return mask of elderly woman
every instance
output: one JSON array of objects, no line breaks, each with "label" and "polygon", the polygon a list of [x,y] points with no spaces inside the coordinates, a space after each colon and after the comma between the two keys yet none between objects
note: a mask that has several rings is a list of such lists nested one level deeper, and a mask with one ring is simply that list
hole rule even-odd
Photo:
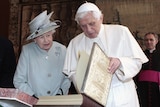
[{"label": "elderly woman", "polygon": [[13,82],[15,87],[21,90],[30,95],[38,97],[41,96],[50,96],[68,94],[68,90],[70,86],[70,82],[68,78],[67,79],[63,73],[62,73],[64,62],[66,51],[66,47],[63,45],[57,42],[53,41],[53,34],[55,33],[55,29],[60,26],[58,25],[57,25],[55,21],[51,22],[50,18],[53,12],[48,15],[47,16],[47,11],[44,11],[36,17],[29,23],[30,31],[31,34],[28,36],[27,40],[32,40],[34,41],[30,43],[23,46],[21,53],[16,70],[14,77],[14,81]]}]

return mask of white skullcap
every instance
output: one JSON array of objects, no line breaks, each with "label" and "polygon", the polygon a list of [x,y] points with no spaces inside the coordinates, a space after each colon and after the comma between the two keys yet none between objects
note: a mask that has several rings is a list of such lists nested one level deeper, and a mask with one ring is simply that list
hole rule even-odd
[{"label": "white skullcap", "polygon": [[79,13],[89,11],[94,11],[99,13],[100,11],[98,7],[94,4],[89,2],[85,2],[87,3],[84,3],[78,8],[77,13]]}]

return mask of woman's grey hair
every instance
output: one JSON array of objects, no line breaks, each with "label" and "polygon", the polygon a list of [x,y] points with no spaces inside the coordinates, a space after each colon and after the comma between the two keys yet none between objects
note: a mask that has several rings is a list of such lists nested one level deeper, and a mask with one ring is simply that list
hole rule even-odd
[{"label": "woman's grey hair", "polygon": [[79,13],[78,12],[75,16],[75,20],[79,25],[79,19],[83,18],[86,14],[91,13],[94,15],[92,16],[99,20],[102,14],[102,13],[99,9],[99,12],[95,11],[87,11]]}]

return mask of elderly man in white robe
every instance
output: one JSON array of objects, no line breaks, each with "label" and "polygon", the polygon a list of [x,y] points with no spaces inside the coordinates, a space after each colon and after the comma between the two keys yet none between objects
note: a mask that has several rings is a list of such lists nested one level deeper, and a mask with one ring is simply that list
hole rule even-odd
[{"label": "elderly man in white robe", "polygon": [[13,82],[15,87],[30,95],[37,97],[44,96],[51,96],[68,94],[68,92],[70,85],[70,80],[62,73],[63,69],[66,52],[66,47],[63,45],[55,41],[53,41],[53,34],[55,33],[55,29],[59,27],[59,25],[55,22],[57,21],[51,21],[50,19],[53,12],[49,13],[48,15],[46,10],[45,10],[31,21],[29,24],[30,30],[30,34],[27,38],[27,40],[33,40],[33,41],[23,46],[18,63],[14,77],[14,81]]},{"label": "elderly man in white robe", "polygon": [[147,62],[148,60],[137,42],[134,38],[129,30],[126,26],[118,25],[111,25],[103,24],[103,15],[99,8],[94,4],[92,3],[86,2],[79,7],[76,13],[75,19],[80,26],[83,31],[83,32],[71,40],[68,47],[66,57],[64,68],[63,72],[71,79],[74,84],[75,82],[75,77],[77,64],[79,57],[79,52],[83,50],[90,54],[93,43],[96,42],[101,48],[110,58],[110,63],[108,68],[109,72],[113,74],[111,85],[106,107],[139,107],[139,103],[136,91],[136,87],[133,78],[140,70],[143,63]]}]

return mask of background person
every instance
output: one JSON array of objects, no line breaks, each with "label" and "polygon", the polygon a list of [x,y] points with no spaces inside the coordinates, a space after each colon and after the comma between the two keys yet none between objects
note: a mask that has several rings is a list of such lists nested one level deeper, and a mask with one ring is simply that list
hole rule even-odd
[{"label": "background person", "polygon": [[63,45],[55,41],[53,41],[53,34],[55,33],[55,29],[59,27],[59,25],[57,25],[55,21],[51,21],[50,18],[53,12],[47,15],[47,11],[44,11],[36,17],[29,23],[30,29],[31,34],[28,36],[27,40],[33,39],[34,41],[30,43],[23,46],[21,54],[19,59],[17,68],[14,77],[14,83],[15,87],[29,94],[37,97],[42,96],[50,96],[68,94],[68,90],[70,86],[70,83],[69,79],[65,77],[65,76],[62,72],[64,64],[64,61],[66,53],[66,47]]},{"label": "background person", "polygon": [[143,64],[142,67],[141,71],[138,75],[137,89],[141,105],[141,107],[160,107],[160,50],[159,52],[156,48],[156,46],[158,42],[158,35],[153,32],[149,32],[145,34],[144,39],[144,44],[146,48],[146,50],[144,52],[148,58],[149,60],[149,62]]},{"label": "background person", "polygon": [[14,88],[13,81],[13,77],[15,72],[16,64],[16,59],[13,46],[12,42],[10,40],[3,37],[0,37],[0,87],[3,88]]},{"label": "background person", "polygon": [[110,57],[109,72],[113,74],[113,78],[112,80],[109,94],[106,107],[139,107],[139,104],[135,86],[135,84],[132,78],[138,73],[141,68],[142,64],[148,61],[147,57],[145,55],[135,39],[134,38],[130,32],[127,27],[120,25],[110,25],[102,24],[103,22],[103,16],[101,12],[98,7],[94,4],[92,3],[86,2],[79,7],[76,13],[75,19],[83,31],[83,32],[78,35],[70,41],[67,51],[65,63],[63,72],[75,83],[75,76],[79,54],[80,51],[85,51],[89,54],[90,54],[93,43],[96,42],[106,54],[106,55]]}]

